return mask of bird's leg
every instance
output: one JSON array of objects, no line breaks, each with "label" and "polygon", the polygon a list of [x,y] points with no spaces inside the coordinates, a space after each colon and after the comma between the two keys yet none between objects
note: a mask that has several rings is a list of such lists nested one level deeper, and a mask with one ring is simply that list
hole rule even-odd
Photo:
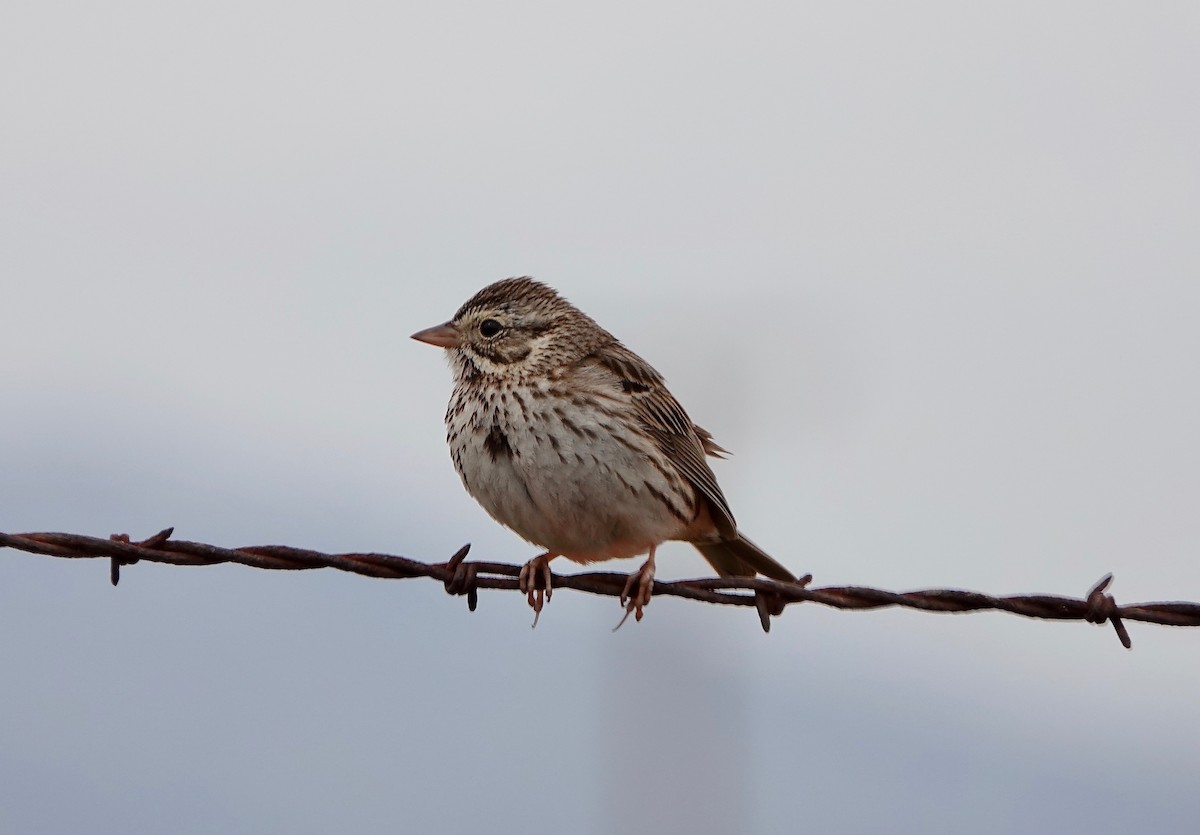
[{"label": "bird's leg", "polygon": [[620,602],[626,608],[626,613],[618,627],[622,625],[631,613],[635,615],[635,620],[640,621],[643,615],[643,609],[650,601],[652,594],[655,570],[655,554],[656,546],[650,546],[648,558],[641,568],[629,575],[620,597]]},{"label": "bird's leg", "polygon": [[[552,594],[552,576],[549,566],[549,561],[559,555],[549,552],[545,552],[526,562],[521,568],[518,579],[520,591],[527,593],[528,603],[535,612],[534,626],[536,626],[545,601],[551,600]],[[543,588],[538,587],[537,579],[539,571],[543,580]]]}]

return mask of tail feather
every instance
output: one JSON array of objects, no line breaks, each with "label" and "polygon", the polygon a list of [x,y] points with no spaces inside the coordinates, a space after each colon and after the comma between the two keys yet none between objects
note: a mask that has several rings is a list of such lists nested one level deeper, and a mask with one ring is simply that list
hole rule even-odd
[{"label": "tail feather", "polygon": [[703,543],[692,543],[722,577],[736,576],[752,577],[759,574],[781,581],[795,581],[796,577],[787,569],[738,532],[736,539]]}]

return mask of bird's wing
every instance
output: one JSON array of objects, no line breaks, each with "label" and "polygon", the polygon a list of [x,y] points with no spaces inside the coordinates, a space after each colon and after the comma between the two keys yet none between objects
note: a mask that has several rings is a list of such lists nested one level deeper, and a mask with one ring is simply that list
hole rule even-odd
[{"label": "bird's wing", "polygon": [[730,451],[717,444],[709,432],[698,425],[692,425],[701,443],[704,451],[707,455],[721,459],[731,454]]},{"label": "bird's wing", "polygon": [[694,425],[682,407],[668,390],[662,376],[637,355],[618,343],[589,358],[597,365],[613,375],[615,383],[627,396],[644,428],[668,460],[707,502],[713,520],[722,538],[733,538],[737,535],[734,517],[711,469],[704,458],[706,452],[716,455],[725,451],[714,442],[708,432]]}]

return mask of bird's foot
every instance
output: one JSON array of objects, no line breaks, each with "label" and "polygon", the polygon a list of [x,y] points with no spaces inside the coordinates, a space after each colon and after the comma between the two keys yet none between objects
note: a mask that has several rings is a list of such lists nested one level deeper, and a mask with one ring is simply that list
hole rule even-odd
[{"label": "bird's foot", "polygon": [[655,571],[654,549],[651,548],[648,558],[641,568],[629,575],[620,597],[620,604],[625,607],[625,614],[614,630],[620,628],[625,622],[630,614],[634,615],[636,621],[640,621],[643,616],[643,608],[649,604],[652,595]]},{"label": "bird's foot", "polygon": [[[549,566],[549,561],[558,555],[546,552],[530,560],[522,566],[518,579],[519,587],[522,592],[526,593],[528,603],[535,613],[535,617],[532,626],[535,628],[545,603],[552,598],[552,576]],[[539,588],[538,582],[539,574],[543,582]]]}]

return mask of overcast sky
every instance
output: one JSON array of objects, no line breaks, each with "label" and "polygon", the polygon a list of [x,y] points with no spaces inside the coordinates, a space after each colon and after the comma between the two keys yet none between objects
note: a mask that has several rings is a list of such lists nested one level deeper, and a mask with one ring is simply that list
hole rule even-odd
[{"label": "overcast sky", "polygon": [[[491,521],[464,492],[445,451],[442,416],[452,383],[442,355],[407,334],[445,320],[476,289],[503,276],[531,274],[553,285],[662,371],[691,415],[736,455],[714,466],[743,531],[815,584],[1079,594],[1111,570],[1118,601],[1200,600],[1200,108],[1200,16],[1194,3],[437,3],[60,3],[8,2],[0,32],[0,530],[146,535],[173,524],[178,537],[227,546],[277,544],[444,559],[468,541],[476,558],[521,563],[536,550]],[[535,629],[519,595],[483,592],[476,614],[430,581],[389,582],[336,573],[135,565],[111,589],[107,563],[0,554],[0,831],[48,833],[375,832],[1029,832],[1185,831],[1198,819],[1200,632],[1131,624],[1134,652],[1123,651],[1109,627],[1030,621],[1000,614],[849,613],[795,606],[764,636],[753,613],[661,598],[616,634],[617,601],[561,591]],[[702,576],[709,568],[688,546],[663,549],[659,577]]]}]

